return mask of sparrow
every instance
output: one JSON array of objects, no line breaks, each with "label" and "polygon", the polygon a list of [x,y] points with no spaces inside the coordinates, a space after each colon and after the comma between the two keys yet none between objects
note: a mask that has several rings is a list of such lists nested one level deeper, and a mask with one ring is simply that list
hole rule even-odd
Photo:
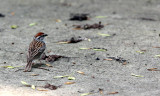
[{"label": "sparrow", "polygon": [[27,72],[31,71],[32,65],[33,65],[32,61],[37,59],[41,59],[42,55],[45,54],[44,51],[46,49],[46,45],[44,41],[43,40],[47,35],[48,37],[48,35],[42,32],[37,33],[35,36],[34,36],[32,41],[29,46],[27,58],[27,64],[25,68],[24,72]]}]

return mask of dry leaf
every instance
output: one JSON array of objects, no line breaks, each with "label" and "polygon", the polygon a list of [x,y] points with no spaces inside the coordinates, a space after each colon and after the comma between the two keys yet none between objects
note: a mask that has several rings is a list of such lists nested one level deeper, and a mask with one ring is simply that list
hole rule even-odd
[{"label": "dry leaf", "polygon": [[70,76],[69,75],[68,80],[75,80],[75,77]]},{"label": "dry leaf", "polygon": [[131,76],[139,77],[143,77],[145,76],[138,75],[131,73]]},{"label": "dry leaf", "polygon": [[85,73],[81,71],[77,71],[77,73],[84,75],[85,75]]},{"label": "dry leaf", "polygon": [[11,15],[14,16],[15,14],[15,12],[11,12]]},{"label": "dry leaf", "polygon": [[63,22],[59,19],[56,19],[56,22]]},{"label": "dry leaf", "polygon": [[91,40],[92,39],[88,39],[89,43]]},{"label": "dry leaf", "polygon": [[94,18],[106,18],[108,16],[97,16]]},{"label": "dry leaf", "polygon": [[78,49],[84,50],[93,49],[91,48],[80,48]]},{"label": "dry leaf", "polygon": [[32,74],[29,76],[38,76],[40,74]]},{"label": "dry leaf", "polygon": [[57,42],[60,44],[68,44],[70,42],[67,41],[65,42]]},{"label": "dry leaf", "polygon": [[66,85],[74,84],[76,82],[65,82]]},{"label": "dry leaf", "polygon": [[36,88],[38,91],[48,91],[48,90]]},{"label": "dry leaf", "polygon": [[11,28],[14,29],[18,28],[20,26],[14,25],[12,25]]},{"label": "dry leaf", "polygon": [[96,33],[99,35],[103,36],[107,36],[107,37],[112,35],[100,33]]},{"label": "dry leaf", "polygon": [[155,57],[160,57],[160,55],[155,55]]},{"label": "dry leaf", "polygon": [[93,50],[98,51],[108,51],[105,49],[98,49],[94,48]]},{"label": "dry leaf", "polygon": [[37,25],[37,23],[30,23],[29,26],[33,26]]},{"label": "dry leaf", "polygon": [[63,75],[65,76],[54,76],[54,78],[59,78],[70,77],[67,75]]},{"label": "dry leaf", "polygon": [[22,84],[28,87],[32,86],[31,85],[25,82],[26,81],[21,81]]},{"label": "dry leaf", "polygon": [[35,85],[31,85],[31,88],[35,90],[36,89]]},{"label": "dry leaf", "polygon": [[128,63],[126,62],[121,63],[124,65],[125,65]]},{"label": "dry leaf", "polygon": [[46,64],[46,66],[50,67],[54,67],[50,64]]},{"label": "dry leaf", "polygon": [[146,69],[149,71],[160,71],[160,70],[159,70],[156,68],[152,68],[150,69]]},{"label": "dry leaf", "polygon": [[153,45],[153,49],[154,48],[160,48],[159,46],[155,46],[155,47]]},{"label": "dry leaf", "polygon": [[107,93],[110,94],[116,94],[120,92],[109,92],[111,93]]},{"label": "dry leaf", "polygon": [[12,67],[14,66],[0,66],[1,67],[13,69],[14,68],[21,67],[23,66],[18,66]]},{"label": "dry leaf", "polygon": [[141,54],[144,54],[144,52],[140,51],[135,51]]},{"label": "dry leaf", "polygon": [[90,93],[84,93],[79,96],[86,96],[92,94]]}]

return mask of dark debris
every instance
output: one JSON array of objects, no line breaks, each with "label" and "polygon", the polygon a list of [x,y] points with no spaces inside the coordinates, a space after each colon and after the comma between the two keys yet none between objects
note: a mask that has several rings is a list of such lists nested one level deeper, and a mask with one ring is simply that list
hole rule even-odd
[{"label": "dark debris", "polygon": [[82,41],[86,39],[84,38],[83,38],[80,36],[76,37],[71,37],[70,39],[66,40],[59,41],[58,43],[62,42],[66,42],[67,44],[70,43],[77,43]]},{"label": "dark debris", "polygon": [[127,62],[128,61],[120,57],[115,58],[117,57],[109,57],[107,58],[112,59],[118,62],[123,64],[124,66]]},{"label": "dark debris", "polygon": [[101,29],[105,26],[101,24],[101,22],[97,23],[91,25],[89,24],[81,25],[72,25],[75,26],[75,29],[82,29],[86,30],[91,29]]},{"label": "dark debris", "polygon": [[58,86],[52,85],[48,83],[43,87],[46,88],[47,88],[51,90],[55,90],[59,87]]},{"label": "dark debris", "polygon": [[45,60],[48,62],[52,62],[58,60],[58,59],[63,57],[65,56],[55,55],[48,55],[50,56],[46,56]]},{"label": "dark debris", "polygon": [[142,17],[138,19],[141,19],[139,20],[151,21],[158,21],[152,18]]},{"label": "dark debris", "polygon": [[88,20],[88,15],[90,14],[86,14],[82,13],[83,14],[75,13],[77,14],[71,13],[70,15],[70,19],[69,20],[81,21]]},{"label": "dark debris", "polygon": [[100,60],[101,59],[97,57],[96,60]]},{"label": "dark debris", "polygon": [[0,17],[5,17],[5,15],[1,13],[0,12]]}]

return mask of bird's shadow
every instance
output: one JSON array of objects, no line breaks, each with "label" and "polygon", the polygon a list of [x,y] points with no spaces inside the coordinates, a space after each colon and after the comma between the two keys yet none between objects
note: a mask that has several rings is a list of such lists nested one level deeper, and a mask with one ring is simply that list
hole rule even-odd
[{"label": "bird's shadow", "polygon": [[33,68],[46,67],[46,64],[44,63],[36,63],[31,67]]}]

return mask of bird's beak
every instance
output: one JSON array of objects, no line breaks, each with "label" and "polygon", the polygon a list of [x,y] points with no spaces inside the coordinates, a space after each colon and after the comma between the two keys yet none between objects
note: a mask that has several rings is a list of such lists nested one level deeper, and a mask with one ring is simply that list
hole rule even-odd
[{"label": "bird's beak", "polygon": [[44,36],[49,36],[46,34],[44,34]]}]

